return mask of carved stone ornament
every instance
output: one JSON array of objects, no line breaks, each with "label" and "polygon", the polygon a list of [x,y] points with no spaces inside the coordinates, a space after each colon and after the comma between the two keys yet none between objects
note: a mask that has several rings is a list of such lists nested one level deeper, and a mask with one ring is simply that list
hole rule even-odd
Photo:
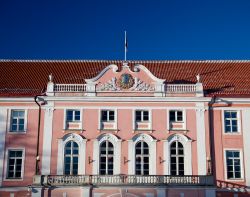
[{"label": "carved stone ornament", "polygon": [[123,89],[127,89],[131,88],[134,84],[134,80],[132,76],[132,75],[125,73],[126,74],[122,74],[120,78],[119,78],[117,83],[119,84],[117,85]]},{"label": "carved stone ornament", "polygon": [[154,91],[155,89],[155,88],[151,86],[151,85],[144,82],[137,78],[135,78],[135,82],[133,88],[132,86],[131,90],[138,91]]},{"label": "carved stone ornament", "polygon": [[113,78],[104,84],[101,84],[98,88],[97,86],[97,91],[115,91],[120,90],[119,86],[118,88],[116,84],[117,79],[115,77]]}]

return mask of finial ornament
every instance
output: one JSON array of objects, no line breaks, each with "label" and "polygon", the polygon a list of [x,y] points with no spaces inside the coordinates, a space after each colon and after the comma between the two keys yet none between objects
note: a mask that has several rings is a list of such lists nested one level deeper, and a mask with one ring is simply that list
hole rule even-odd
[{"label": "finial ornament", "polygon": [[200,83],[200,74],[198,74],[197,76],[196,74],[197,83]]},{"label": "finial ornament", "polygon": [[52,72],[49,76],[49,82],[53,82],[53,77]]}]

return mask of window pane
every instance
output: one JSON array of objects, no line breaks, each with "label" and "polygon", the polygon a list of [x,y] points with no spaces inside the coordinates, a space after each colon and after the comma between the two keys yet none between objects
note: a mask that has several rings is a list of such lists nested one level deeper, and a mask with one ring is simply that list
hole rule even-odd
[{"label": "window pane", "polygon": [[226,111],[224,113],[224,118],[230,118],[230,113]]},{"label": "window pane", "polygon": [[115,118],[114,114],[114,111],[109,111],[109,119],[110,121],[114,121],[114,116]]},{"label": "window pane", "polygon": [[148,121],[149,119],[149,112],[147,111],[143,111],[143,119],[144,121]]},{"label": "window pane", "polygon": [[107,111],[102,111],[102,121],[107,121]]},{"label": "window pane", "polygon": [[177,121],[183,121],[183,118],[182,111],[177,111]]},{"label": "window pane", "polygon": [[231,112],[231,118],[237,118],[237,112]]},{"label": "window pane", "polygon": [[141,121],[141,111],[136,111],[136,121]]},{"label": "window pane", "polygon": [[170,121],[175,121],[176,120],[175,117],[175,111],[170,111],[169,113],[170,117]]}]

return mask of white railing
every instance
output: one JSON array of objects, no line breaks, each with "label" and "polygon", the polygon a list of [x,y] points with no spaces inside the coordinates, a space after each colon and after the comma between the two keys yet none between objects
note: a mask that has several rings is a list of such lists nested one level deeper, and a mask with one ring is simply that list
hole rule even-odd
[{"label": "white railing", "polygon": [[86,92],[86,84],[54,84],[54,92]]},{"label": "white railing", "polygon": [[[165,84],[167,85],[163,85],[163,89],[161,91],[165,92],[166,94],[171,93],[195,93],[197,92],[197,88],[196,84]],[[66,92],[96,92],[96,87],[93,87],[94,89],[90,91],[91,90],[87,90],[86,86],[88,85],[84,84],[54,84],[53,90],[55,93]],[[126,91],[129,92],[150,92],[148,91],[134,90],[132,91]],[[122,92],[122,90],[114,90],[114,92]],[[103,90],[99,90],[98,92],[108,92],[104,90]],[[155,91],[149,91],[152,92],[157,92]],[[111,91],[107,91],[109,92],[111,92]]]},{"label": "white railing", "polygon": [[165,89],[166,93],[195,93],[196,91],[196,84],[167,84],[166,86],[165,84]]},{"label": "white railing", "polygon": [[50,175],[48,176],[44,176],[43,181],[44,179],[43,185],[59,186],[62,185],[190,185],[205,186],[209,186],[214,184],[213,176],[197,176],[193,175],[187,176],[181,176],[159,175],[148,175],[144,176],[140,175],[88,175],[68,176],[64,175],[59,176],[55,175],[55,176]]}]

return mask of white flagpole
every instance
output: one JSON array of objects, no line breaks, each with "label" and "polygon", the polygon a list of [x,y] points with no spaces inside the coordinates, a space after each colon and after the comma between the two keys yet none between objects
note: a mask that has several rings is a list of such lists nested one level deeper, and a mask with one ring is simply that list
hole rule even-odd
[{"label": "white flagpole", "polygon": [[125,51],[124,58],[126,62],[127,59],[127,43],[126,30],[125,33]]}]

